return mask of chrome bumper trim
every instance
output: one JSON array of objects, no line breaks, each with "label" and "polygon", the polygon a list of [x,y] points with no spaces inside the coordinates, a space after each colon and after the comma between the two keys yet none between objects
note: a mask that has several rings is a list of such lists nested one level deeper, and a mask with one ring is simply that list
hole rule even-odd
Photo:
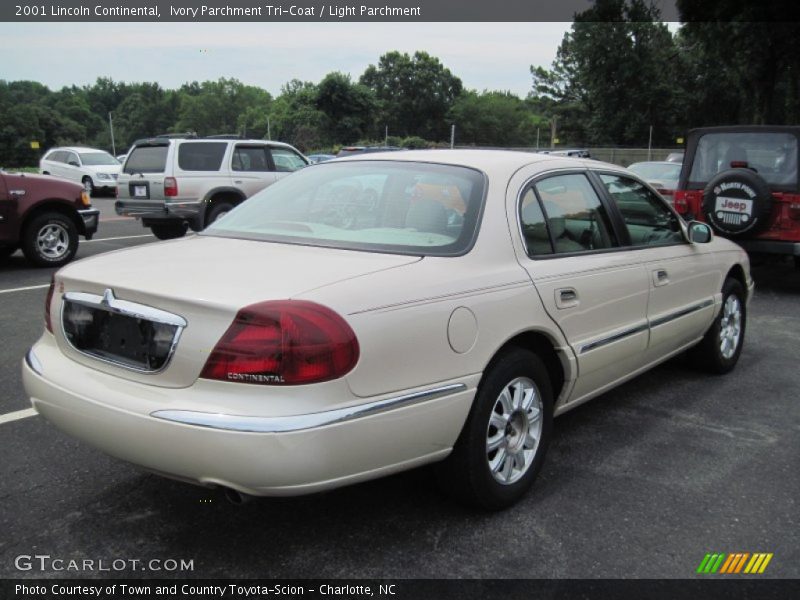
[{"label": "chrome bumper trim", "polygon": [[37,375],[42,376],[43,374],[43,369],[41,363],[34,352],[32,347],[26,354],[25,361],[29,368],[34,371]]},{"label": "chrome bumper trim", "polygon": [[231,431],[257,433],[279,433],[301,431],[353,420],[439,398],[466,390],[467,386],[462,383],[457,383],[345,408],[308,414],[273,417],[244,416],[183,410],[159,410],[151,413],[152,417],[189,425]]}]

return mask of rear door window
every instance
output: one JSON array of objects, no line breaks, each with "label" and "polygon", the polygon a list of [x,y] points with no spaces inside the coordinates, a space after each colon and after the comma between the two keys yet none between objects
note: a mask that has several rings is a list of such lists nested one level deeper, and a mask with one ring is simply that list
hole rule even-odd
[{"label": "rear door window", "polygon": [[541,203],[539,207],[534,206],[534,198],[526,194],[523,198],[520,215],[529,255],[547,253],[549,240],[551,251],[556,254],[566,254],[606,249],[617,245],[605,207],[586,176],[582,173],[549,176],[536,182],[533,187]]},{"label": "rear door window", "polygon": [[220,170],[227,145],[225,142],[187,142],[180,145],[178,149],[178,165],[181,170],[188,171],[216,171]]},{"label": "rear door window", "polygon": [[129,174],[136,173],[161,173],[165,170],[168,147],[167,145],[160,145],[156,146],[138,146],[134,148],[128,156],[124,168],[124,172]]},{"label": "rear door window", "polygon": [[262,146],[247,146],[237,145],[234,150],[231,161],[232,170],[238,172],[264,172],[270,170],[266,147]]}]

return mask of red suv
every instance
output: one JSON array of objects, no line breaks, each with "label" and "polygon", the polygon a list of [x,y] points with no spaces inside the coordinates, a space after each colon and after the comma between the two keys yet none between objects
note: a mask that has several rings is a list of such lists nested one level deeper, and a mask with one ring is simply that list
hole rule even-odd
[{"label": "red suv", "polygon": [[38,266],[47,267],[57,267],[69,262],[77,251],[79,234],[89,240],[98,229],[99,210],[92,208],[89,195],[80,184],[45,176],[19,173],[7,173],[0,170],[0,260],[6,259],[20,247],[28,260]]},{"label": "red suv", "polygon": [[800,267],[800,188],[798,184],[798,147],[800,143],[800,127],[784,126],[727,126],[695,129],[689,132],[685,156],[674,200],[675,209],[687,218],[705,221],[719,234],[733,239],[750,252],[794,256],[796,266]]}]

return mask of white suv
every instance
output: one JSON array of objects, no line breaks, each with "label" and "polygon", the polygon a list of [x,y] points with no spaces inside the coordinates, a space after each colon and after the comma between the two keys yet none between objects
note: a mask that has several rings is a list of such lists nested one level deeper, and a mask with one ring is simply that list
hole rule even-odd
[{"label": "white suv", "polygon": [[87,192],[91,194],[96,190],[103,189],[107,191],[115,189],[116,181],[121,169],[121,164],[117,159],[105,151],[98,149],[83,147],[60,147],[49,150],[40,161],[40,172],[45,175],[50,175],[74,181],[82,184]]},{"label": "white suv", "polygon": [[309,161],[291,145],[273,141],[213,138],[196,138],[178,139],[162,136],[136,141],[128,154],[118,181],[116,211],[120,215],[137,217],[161,240],[184,236],[189,227],[196,231],[201,230],[250,196],[292,172],[309,165]]}]

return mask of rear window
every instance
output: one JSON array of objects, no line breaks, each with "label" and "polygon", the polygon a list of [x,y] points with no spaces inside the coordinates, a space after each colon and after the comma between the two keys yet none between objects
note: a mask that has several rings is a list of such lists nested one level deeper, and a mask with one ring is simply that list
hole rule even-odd
[{"label": "rear window", "polygon": [[759,174],[769,184],[779,186],[793,185],[797,183],[798,173],[798,145],[797,138],[789,133],[772,132],[744,133],[727,132],[706,134],[699,138],[689,177],[689,183],[695,186],[702,186],[718,173],[732,168],[732,162],[734,166],[750,168]]},{"label": "rear window", "polygon": [[482,173],[465,167],[398,161],[359,161],[320,164],[310,169],[303,169],[263,190],[207,228],[203,234],[257,240],[414,255],[449,256],[462,254],[470,248],[476,235],[484,198],[485,178]]},{"label": "rear window", "polygon": [[124,168],[124,172],[129,174],[136,173],[161,173],[165,170],[168,145],[158,146],[138,146],[133,149],[128,156]]},{"label": "rear window", "polygon": [[217,171],[220,169],[225,151],[227,147],[227,143],[223,142],[203,143],[205,142],[188,142],[180,145],[178,149],[178,165],[181,170],[188,171]]}]

